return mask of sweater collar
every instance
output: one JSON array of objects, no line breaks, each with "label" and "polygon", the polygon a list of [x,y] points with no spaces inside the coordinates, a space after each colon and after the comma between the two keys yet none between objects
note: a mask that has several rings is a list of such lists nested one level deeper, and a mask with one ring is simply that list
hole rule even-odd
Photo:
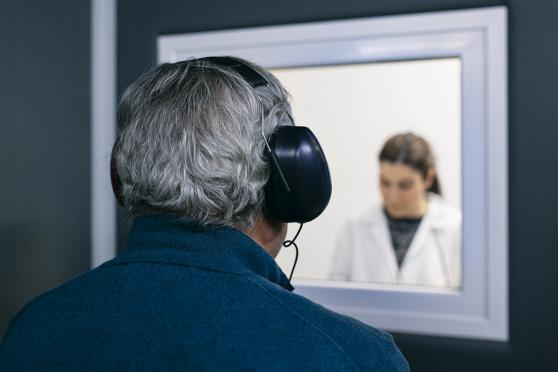
[{"label": "sweater collar", "polygon": [[210,270],[245,275],[253,274],[263,277],[276,284],[290,291],[294,289],[271,255],[248,236],[238,230],[228,227],[203,227],[185,218],[166,215],[153,215],[136,218],[128,239],[128,245],[125,251],[110,263],[117,264],[142,261],[171,263],[198,267]]}]

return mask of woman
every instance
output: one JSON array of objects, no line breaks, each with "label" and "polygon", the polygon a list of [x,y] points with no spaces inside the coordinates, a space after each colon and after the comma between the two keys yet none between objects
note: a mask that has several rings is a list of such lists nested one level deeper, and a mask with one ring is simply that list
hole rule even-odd
[{"label": "woman", "polygon": [[394,135],[385,143],[379,155],[380,168],[379,181],[383,205],[376,207],[360,218],[349,222],[344,226],[338,239],[331,275],[331,279],[385,283],[453,287],[459,287],[461,279],[460,247],[461,233],[461,212],[447,203],[441,198],[441,188],[436,174],[435,159],[430,146],[423,138],[411,133]]}]

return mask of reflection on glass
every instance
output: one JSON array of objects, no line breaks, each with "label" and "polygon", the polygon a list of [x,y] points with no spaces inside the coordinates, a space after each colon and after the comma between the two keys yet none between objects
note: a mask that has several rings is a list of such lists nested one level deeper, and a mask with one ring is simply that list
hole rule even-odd
[{"label": "reflection on glass", "polygon": [[[296,124],[310,127],[318,137],[327,157],[332,177],[333,191],[330,205],[318,219],[305,225],[297,241],[300,248],[299,262],[294,275],[296,279],[347,280],[351,281],[444,287],[459,287],[461,279],[460,224],[461,176],[461,61],[457,58],[277,69],[271,70],[291,94]],[[407,138],[406,142],[419,137],[428,144],[437,158],[425,177],[413,178],[411,184],[404,176],[421,174],[415,168],[393,161],[379,161],[379,154],[389,138]],[[423,193],[423,210],[404,207],[402,201],[388,201],[409,188],[416,191],[433,183],[434,174],[443,188],[443,197],[430,190]],[[278,262],[285,272],[290,272],[295,253],[287,248],[278,255]],[[296,231],[298,225],[291,225],[289,231]]]}]

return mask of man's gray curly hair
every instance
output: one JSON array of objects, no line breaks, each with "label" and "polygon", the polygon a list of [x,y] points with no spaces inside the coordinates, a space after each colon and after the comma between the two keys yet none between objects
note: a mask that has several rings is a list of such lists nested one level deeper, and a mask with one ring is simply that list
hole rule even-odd
[{"label": "man's gray curly hair", "polygon": [[236,72],[202,59],[197,59],[158,66],[141,76],[125,90],[118,107],[119,144],[115,152],[116,167],[122,186],[122,197],[128,216],[132,219],[141,215],[169,213],[187,217],[203,225],[224,225],[247,230],[252,228],[261,212],[264,199],[264,188],[270,172],[265,153],[265,145],[261,125],[262,109],[264,116],[264,134],[268,139],[277,126],[291,124],[288,94],[275,77],[258,66],[248,63],[268,80],[269,86],[254,88]]}]

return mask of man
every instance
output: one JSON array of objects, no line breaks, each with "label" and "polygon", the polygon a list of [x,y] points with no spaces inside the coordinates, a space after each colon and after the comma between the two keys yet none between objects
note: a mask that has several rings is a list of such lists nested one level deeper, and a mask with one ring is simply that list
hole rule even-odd
[{"label": "man", "polygon": [[[0,353],[0,370],[162,370],[350,370],[407,371],[408,365],[388,334],[326,309],[292,292],[293,288],[274,260],[286,236],[286,224],[267,209],[265,186],[268,182],[272,166],[266,151],[273,133],[283,126],[292,124],[286,92],[274,77],[257,66],[238,60],[239,68],[232,68],[218,59],[200,59],[159,66],[142,76],[125,91],[119,106],[118,119],[121,133],[113,154],[118,196],[134,223],[125,253],[101,266],[35,299],[12,321]],[[265,83],[257,87],[239,71],[262,77]]]}]

